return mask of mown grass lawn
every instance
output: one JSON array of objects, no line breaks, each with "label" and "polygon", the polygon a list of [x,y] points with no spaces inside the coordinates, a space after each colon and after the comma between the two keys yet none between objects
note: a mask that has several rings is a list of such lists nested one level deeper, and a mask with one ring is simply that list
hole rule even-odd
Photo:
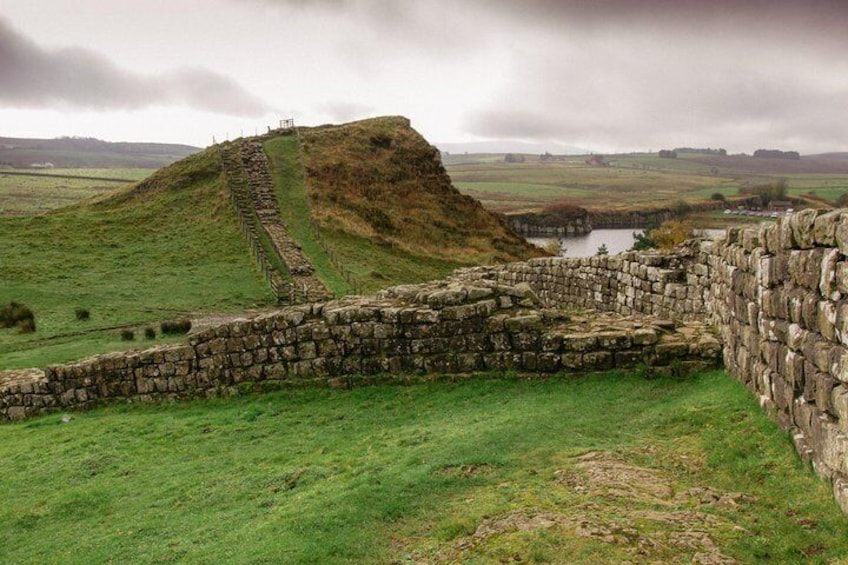
[{"label": "mown grass lawn", "polygon": [[75,415],[63,425],[59,414],[0,427],[0,563],[456,563],[547,562],[552,563],[691,562],[696,553],[735,559],[741,563],[829,563],[848,554],[847,521],[833,501],[829,487],[798,460],[787,437],[765,418],[747,391],[720,371],[682,380],[651,380],[619,373],[543,380],[483,379],[402,386],[378,386],[349,390],[291,390],[266,395],[150,407],[112,407]]}]

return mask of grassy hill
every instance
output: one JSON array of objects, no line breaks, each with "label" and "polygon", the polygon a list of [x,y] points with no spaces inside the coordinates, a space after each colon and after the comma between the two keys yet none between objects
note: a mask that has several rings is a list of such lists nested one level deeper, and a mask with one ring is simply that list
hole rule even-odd
[{"label": "grassy hill", "polygon": [[350,390],[293,390],[265,395],[156,406],[114,407],[77,414],[65,425],[58,414],[0,427],[0,497],[9,502],[0,508],[0,563],[313,563],[317,564],[506,563],[596,564],[601,563],[846,563],[848,521],[833,500],[828,486],[800,463],[787,436],[762,413],[748,391],[721,371],[689,378],[652,380],[617,373],[565,379],[523,380],[473,380],[410,386],[379,386]]},{"label": "grassy hill", "polygon": [[[143,328],[156,327],[159,320],[183,316],[193,317],[271,307],[275,300],[253,261],[238,224],[218,149],[213,147],[164,168],[148,178],[116,192],[38,216],[0,218],[0,305],[17,300],[36,312],[37,332],[24,335],[10,329],[0,330],[0,370],[67,361],[105,350],[150,345],[139,341]],[[440,278],[459,266],[517,259],[541,253],[509,232],[477,203],[453,189],[430,146],[401,119],[378,119],[345,126],[317,128],[302,131],[303,149],[294,135],[263,137],[284,221],[295,240],[315,266],[317,275],[335,295],[373,291],[386,286]],[[383,134],[392,140],[388,147],[374,147],[370,139]],[[119,333],[127,327],[136,331],[136,342],[121,341]],[[75,309],[90,310],[89,321],[76,320]]]},{"label": "grassy hill", "polygon": [[[272,296],[251,261],[234,216],[215,151],[207,150],[163,169],[151,177],[112,196],[38,216],[0,219],[0,243],[4,259],[0,264],[0,304],[16,300],[35,310],[38,332],[20,335],[13,330],[0,330],[0,368],[40,365],[77,358],[94,352],[130,346],[120,340],[118,326],[155,326],[155,321],[177,316],[184,312],[233,311],[270,305]],[[91,320],[79,322],[74,315],[77,308],[89,309]]]}]

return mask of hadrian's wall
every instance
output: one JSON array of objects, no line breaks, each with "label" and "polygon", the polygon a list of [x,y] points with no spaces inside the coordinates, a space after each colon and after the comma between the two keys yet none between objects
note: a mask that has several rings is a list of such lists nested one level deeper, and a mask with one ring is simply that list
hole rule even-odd
[{"label": "hadrian's wall", "polygon": [[713,331],[699,322],[679,323],[648,316],[617,316],[543,308],[529,285],[508,285],[489,280],[466,279],[391,288],[373,297],[352,297],[336,301],[285,308],[268,315],[222,325],[191,336],[187,343],[139,352],[109,354],[76,363],[12,376],[0,377],[0,419],[15,419],[51,411],[90,407],[107,402],[139,402],[221,395],[304,385],[349,386],[378,379],[408,380],[433,375],[513,370],[523,373],[606,370],[614,368],[635,369],[661,374],[675,374],[719,365],[722,351]]},{"label": "hadrian's wall", "polygon": [[[812,209],[758,228],[729,229],[723,238],[688,245],[672,254],[633,253],[580,259],[555,258],[459,271],[444,282],[392,288],[376,295],[282,309],[276,313],[215,327],[191,337],[187,344],[133,353],[121,353],[17,375],[0,375],[0,419],[14,419],[53,410],[86,407],[110,401],[146,401],[226,394],[313,383],[348,387],[384,374],[423,378],[427,375],[510,369],[540,373],[641,367],[667,373],[708,365],[721,354],[728,372],[746,385],[793,438],[801,455],[811,460],[818,473],[833,480],[835,496],[848,513],[848,209],[824,213]],[[708,332],[708,325],[717,330],[721,344]],[[608,312],[581,316],[580,309]]]},{"label": "hadrian's wall", "polygon": [[454,277],[461,280],[489,279],[505,284],[528,283],[547,307],[585,308],[611,312],[622,315],[643,314],[678,320],[704,320],[711,283],[708,261],[711,243],[692,242],[672,253],[648,252],[627,252],[619,254],[580,258],[542,258],[520,263],[466,269],[457,272]]},{"label": "hadrian's wall", "polygon": [[702,320],[719,330],[727,372],[748,386],[764,408],[791,434],[800,454],[811,461],[818,473],[833,480],[835,495],[848,514],[848,210],[825,211],[809,210],[761,227],[727,230],[725,237],[690,245],[677,252],[665,255],[632,253],[579,259],[541,259],[502,266],[468,269],[457,276],[489,279],[505,284],[528,283],[548,307],[589,307],[621,314],[642,313],[678,320]]},{"label": "hadrian's wall", "polygon": [[848,514],[848,348],[848,209],[828,212],[808,210],[758,229],[728,230],[726,237],[718,240],[708,258],[713,280],[710,303],[714,307],[713,317],[724,344],[724,359],[728,372],[741,381],[757,396],[760,402],[792,436],[799,453],[810,460],[819,474],[832,479],[835,495],[844,511]]}]

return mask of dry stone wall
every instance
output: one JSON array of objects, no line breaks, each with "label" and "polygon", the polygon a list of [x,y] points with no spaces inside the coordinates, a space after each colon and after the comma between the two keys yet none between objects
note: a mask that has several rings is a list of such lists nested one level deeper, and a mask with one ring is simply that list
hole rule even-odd
[{"label": "dry stone wall", "polygon": [[644,314],[679,320],[704,320],[711,282],[707,259],[710,253],[709,244],[692,241],[674,253],[649,253],[627,252],[621,254],[579,258],[544,258],[498,266],[473,268],[459,271],[453,276],[460,280],[489,279],[505,284],[527,283],[536,292],[546,307],[567,308],[585,308],[613,312],[621,315]]},{"label": "dry stone wall", "polygon": [[807,210],[771,225],[741,230],[729,229],[726,236],[717,240],[708,258],[713,280],[711,291],[712,320],[719,329],[724,345],[724,361],[728,371],[755,393],[760,403],[791,435],[800,454],[810,460],[819,474],[832,480],[835,495],[844,511],[848,513],[848,348],[848,210],[829,211]]},{"label": "dry stone wall", "polygon": [[514,370],[525,374],[634,368],[657,374],[679,374],[720,364],[721,348],[712,330],[699,323],[677,323],[652,317],[570,313],[562,310],[541,308],[535,294],[527,284],[505,285],[489,280],[469,282],[447,281],[423,285],[393,287],[373,297],[355,297],[334,301],[286,308],[274,313],[210,328],[190,337],[188,343],[138,352],[109,354],[67,365],[56,366],[0,381],[0,419],[15,419],[51,411],[89,407],[111,401],[144,402],[221,395],[305,385],[351,386],[376,379],[407,380],[435,375]]},{"label": "dry stone wall", "polygon": [[826,212],[809,210],[758,228],[733,229],[712,241],[692,242],[671,254],[634,253],[578,259],[550,258],[499,266],[459,270],[446,281],[388,289],[374,296],[288,307],[268,315],[211,328],[192,336],[188,343],[139,352],[113,354],[39,371],[0,374],[0,420],[118,401],[140,402],[219,395],[310,384],[348,386],[388,378],[399,380],[491,370],[545,373],[633,367],[667,374],[714,365],[721,357],[729,373],[750,388],[761,404],[791,434],[799,452],[823,476],[831,479],[837,500],[848,513],[848,209]]}]

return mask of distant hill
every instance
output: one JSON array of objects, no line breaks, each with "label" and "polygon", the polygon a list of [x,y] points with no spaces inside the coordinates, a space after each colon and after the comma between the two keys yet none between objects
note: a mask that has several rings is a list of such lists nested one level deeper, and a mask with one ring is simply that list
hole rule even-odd
[{"label": "distant hill", "polygon": [[33,139],[0,137],[0,167],[27,168],[48,163],[57,168],[144,168],[157,169],[198,152],[199,148],[187,145],[159,143],[125,142],[109,142],[93,138],[66,137],[51,139]]}]

